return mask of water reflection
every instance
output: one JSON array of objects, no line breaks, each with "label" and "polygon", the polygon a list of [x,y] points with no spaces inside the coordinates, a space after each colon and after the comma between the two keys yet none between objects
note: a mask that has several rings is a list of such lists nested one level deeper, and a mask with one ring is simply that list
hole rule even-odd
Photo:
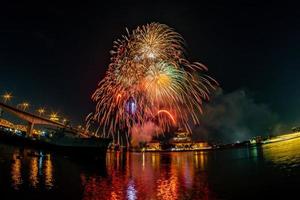
[{"label": "water reflection", "polygon": [[38,175],[39,177],[38,170],[39,172],[38,163],[38,158],[36,157],[34,157],[30,159],[29,174],[29,181],[32,187],[36,188],[39,182],[39,178]]},{"label": "water reflection", "polygon": [[84,161],[73,160],[67,157],[26,149],[4,145],[0,145],[0,154],[4,156],[5,163],[0,163],[0,171],[10,170],[9,181],[4,179],[0,180],[0,184],[10,183],[9,187],[16,191],[48,191],[62,195],[69,194],[72,198],[77,197],[81,199],[154,199],[213,199],[214,195],[208,182],[206,171],[208,160],[208,153],[204,152],[174,153],[108,153],[104,162],[98,163],[87,163]]},{"label": "water reflection", "polygon": [[19,153],[18,149],[16,149],[13,154],[12,158],[13,158],[11,162],[11,181],[12,187],[16,190],[18,190],[23,181],[21,171],[22,165],[21,161],[19,157]]},{"label": "water reflection", "polygon": [[267,160],[271,161],[281,168],[295,168],[300,166],[300,138],[296,138],[298,139],[294,139],[281,142],[273,143],[268,144],[263,146],[263,150],[264,156]]},{"label": "water reflection", "polygon": [[208,184],[205,172],[202,170],[205,168],[207,157],[207,153],[167,153],[163,154],[159,153],[111,153],[107,154],[106,162],[107,170],[107,177],[88,176],[81,174],[82,185],[84,186],[84,199],[105,199],[130,199],[161,199],[165,200],[174,199],[213,199],[213,195]]},{"label": "water reflection", "polygon": [[45,185],[47,189],[51,189],[52,188],[54,184],[53,171],[53,167],[51,157],[51,155],[47,155],[46,157],[44,171],[45,181]]},{"label": "water reflection", "polygon": [[54,179],[52,162],[50,154],[43,155],[42,152],[35,151],[26,149],[21,149],[15,148],[12,152],[7,152],[6,155],[9,159],[10,153],[11,153],[10,170],[11,176],[10,176],[12,188],[16,190],[20,190],[24,186],[28,185],[33,188],[37,188],[41,187],[41,180],[44,180],[44,184],[43,187],[50,190],[53,186]]},{"label": "water reflection", "polygon": [[242,199],[245,194],[255,199],[258,193],[261,197],[271,194],[271,189],[268,193],[264,193],[265,188],[271,188],[275,191],[290,192],[300,184],[300,138],[293,140],[265,145],[261,147],[234,149],[206,152],[140,153],[107,153],[106,159],[99,162],[87,162],[81,158],[73,159],[52,153],[48,153],[4,145],[0,145],[0,193],[15,199],[26,193],[28,197],[48,199],[58,198],[69,199],[127,199],[131,200],[142,199],[157,199],[161,200],[178,199]]},{"label": "water reflection", "polygon": [[[207,153],[201,152],[196,153],[192,152],[188,153],[120,153],[108,153],[104,165],[104,169],[93,163],[94,167],[92,169],[84,167],[90,165],[90,163],[78,163],[62,157],[56,158],[53,164],[52,154],[44,154],[41,152],[25,149],[14,148],[11,154],[12,159],[10,163],[11,179],[12,186],[14,190],[19,190],[28,186],[36,190],[46,189],[50,191],[56,187],[69,189],[70,179],[72,184],[76,184],[76,176],[78,176],[81,190],[69,191],[75,195],[79,193],[82,199],[128,199],[132,200],[139,199],[213,199],[214,196],[211,190],[206,177],[207,157]],[[99,171],[107,171],[104,174]]]}]

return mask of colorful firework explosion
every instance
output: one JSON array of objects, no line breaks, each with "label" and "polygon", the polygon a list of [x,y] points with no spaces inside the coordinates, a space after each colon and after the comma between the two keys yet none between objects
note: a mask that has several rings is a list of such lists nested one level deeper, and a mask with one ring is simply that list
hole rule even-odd
[{"label": "colorful firework explosion", "polygon": [[127,29],[127,35],[123,35],[122,38],[115,41],[111,55],[111,62],[105,76],[99,83],[98,88],[91,97],[97,104],[95,113],[91,113],[87,118],[88,121],[93,120],[98,121],[105,135],[113,134],[121,130],[129,134],[134,126],[140,126],[150,121],[156,123],[160,130],[164,131],[172,126],[184,128],[190,132],[190,121],[196,124],[199,123],[199,114],[202,113],[202,100],[208,100],[211,89],[214,89],[217,84],[215,80],[204,74],[207,69],[203,64],[196,62],[190,62],[185,58],[184,49],[184,41],[182,36],[166,25],[157,23],[152,23],[137,28],[130,33]]}]

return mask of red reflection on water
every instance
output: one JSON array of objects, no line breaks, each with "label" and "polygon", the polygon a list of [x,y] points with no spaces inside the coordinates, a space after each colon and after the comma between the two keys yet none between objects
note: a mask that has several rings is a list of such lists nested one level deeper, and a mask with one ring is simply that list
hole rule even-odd
[{"label": "red reflection on water", "polygon": [[164,154],[156,153],[108,153],[106,159],[107,177],[93,176],[89,176],[83,173],[81,175],[81,180],[84,191],[83,194],[83,199],[127,199],[131,200],[140,199],[158,199],[162,200],[185,199],[215,199],[208,184],[205,171],[206,162],[207,158],[205,153],[199,153],[190,152],[186,153],[168,153]]}]

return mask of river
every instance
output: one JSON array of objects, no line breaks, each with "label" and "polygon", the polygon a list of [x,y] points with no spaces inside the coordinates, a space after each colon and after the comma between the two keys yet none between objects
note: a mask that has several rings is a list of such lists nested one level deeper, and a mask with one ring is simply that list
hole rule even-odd
[{"label": "river", "polygon": [[180,199],[261,199],[265,198],[282,199],[287,199],[298,193],[300,184],[300,139],[270,144],[259,147],[221,150],[202,152],[143,153],[107,153],[107,158],[96,163],[79,158],[75,159],[52,153],[47,153],[0,143],[0,199],[104,199],[127,199],[131,200],[140,199],[167,200]]}]

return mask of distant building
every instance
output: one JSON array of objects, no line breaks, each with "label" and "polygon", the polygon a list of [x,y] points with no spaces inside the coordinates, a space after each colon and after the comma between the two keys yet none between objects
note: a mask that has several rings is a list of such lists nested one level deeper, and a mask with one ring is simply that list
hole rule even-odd
[{"label": "distant building", "polygon": [[204,141],[174,141],[170,143],[173,147],[173,150],[201,150],[210,149],[213,147],[211,146],[206,142]]},{"label": "distant building", "polygon": [[0,125],[6,127],[10,128],[14,128],[14,124],[4,119],[0,119]]},{"label": "distant building", "polygon": [[175,137],[171,139],[171,143],[182,142],[190,142],[192,141],[189,133],[185,131],[180,130],[177,132],[175,132]]},{"label": "distant building", "polygon": [[258,144],[262,143],[263,139],[263,137],[259,136],[255,136],[257,137],[254,137],[249,140],[250,144]]},{"label": "distant building", "polygon": [[14,128],[22,131],[27,131],[27,127],[24,125],[15,125]]},{"label": "distant building", "polygon": [[206,142],[204,141],[192,141],[190,134],[188,132],[180,130],[181,131],[179,131],[175,133],[176,135],[170,142],[170,143],[176,151],[177,150],[201,150],[213,148]]},{"label": "distant building", "polygon": [[147,143],[145,147],[145,151],[157,151],[164,150],[179,151],[183,151],[202,150],[211,149],[212,147],[207,142],[203,141],[192,141],[192,140],[189,133],[185,131],[180,130],[176,132],[175,131],[175,136],[168,141],[167,144],[157,140],[153,140],[153,141]]},{"label": "distant building", "polygon": [[161,146],[160,142],[158,141],[151,141],[147,143],[146,146],[147,151],[160,151],[162,149]]}]

